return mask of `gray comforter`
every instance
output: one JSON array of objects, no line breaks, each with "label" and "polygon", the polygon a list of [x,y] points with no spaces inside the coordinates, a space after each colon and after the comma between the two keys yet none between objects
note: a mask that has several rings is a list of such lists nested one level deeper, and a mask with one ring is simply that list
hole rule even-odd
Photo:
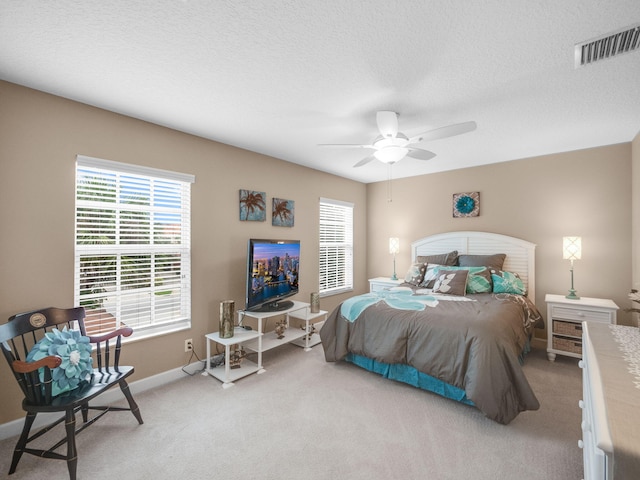
[{"label": "gray comforter", "polygon": [[331,313],[320,332],[326,360],[332,362],[343,360],[349,352],[389,364],[407,364],[424,373],[464,390],[467,396],[487,417],[506,425],[522,411],[539,409],[539,403],[522,370],[520,362],[532,329],[541,324],[542,318],[533,304],[526,297],[504,294],[477,294],[457,299],[408,294],[413,303],[405,302],[406,296],[397,301],[397,295],[388,292],[366,294],[344,303]]}]

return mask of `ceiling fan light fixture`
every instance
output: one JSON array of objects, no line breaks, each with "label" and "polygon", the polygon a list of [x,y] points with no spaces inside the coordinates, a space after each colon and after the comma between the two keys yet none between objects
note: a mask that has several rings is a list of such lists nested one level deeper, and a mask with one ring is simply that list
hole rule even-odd
[{"label": "ceiling fan light fixture", "polygon": [[382,148],[378,150],[373,154],[375,158],[386,164],[393,164],[397,162],[406,156],[409,151],[408,149],[404,147],[390,145]]}]

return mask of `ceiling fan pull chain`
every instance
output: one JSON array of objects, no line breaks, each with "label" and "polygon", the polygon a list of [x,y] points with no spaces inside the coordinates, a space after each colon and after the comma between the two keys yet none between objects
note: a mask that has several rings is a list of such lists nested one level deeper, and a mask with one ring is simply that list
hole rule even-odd
[{"label": "ceiling fan pull chain", "polygon": [[391,203],[392,201],[392,164],[388,164],[388,173],[387,192],[388,202]]}]

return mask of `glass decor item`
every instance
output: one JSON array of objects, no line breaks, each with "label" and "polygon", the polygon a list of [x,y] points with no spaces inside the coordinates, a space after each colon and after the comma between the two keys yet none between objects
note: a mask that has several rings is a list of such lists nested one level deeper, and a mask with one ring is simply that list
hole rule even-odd
[{"label": "glass decor item", "polygon": [[220,338],[229,338],[233,337],[234,333],[234,318],[235,302],[232,300],[225,300],[220,303],[220,315],[219,334]]},{"label": "glass decor item", "polygon": [[319,293],[315,292],[310,294],[310,312],[313,313],[318,313],[320,310],[320,300]]}]

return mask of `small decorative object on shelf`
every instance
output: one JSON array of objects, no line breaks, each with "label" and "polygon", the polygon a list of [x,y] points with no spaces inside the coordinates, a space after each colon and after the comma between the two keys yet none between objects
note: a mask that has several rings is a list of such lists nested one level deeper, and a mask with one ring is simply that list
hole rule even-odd
[{"label": "small decorative object on shelf", "polygon": [[313,313],[318,313],[320,310],[320,300],[319,293],[315,292],[310,294],[310,312]]},{"label": "small decorative object on shelf", "polygon": [[240,346],[236,344],[234,347],[234,352],[230,356],[229,361],[231,369],[236,369],[241,367],[241,363],[242,359],[246,356],[244,349]]},{"label": "small decorative object on shelf", "polygon": [[[318,334],[319,333],[314,324],[309,325],[308,333],[303,338],[304,341],[310,341],[312,338],[314,334]],[[301,326],[302,329],[306,331],[306,330],[305,326]],[[314,313],[319,313],[317,312],[311,312]]]},{"label": "small decorative object on shelf", "polygon": [[277,336],[278,340],[284,338],[284,333],[287,327],[286,319],[281,321],[277,322],[274,331]]},{"label": "small decorative object on shelf", "polygon": [[220,303],[220,317],[219,334],[220,338],[229,338],[233,337],[234,333],[234,318],[235,302],[232,300],[225,300]]}]

